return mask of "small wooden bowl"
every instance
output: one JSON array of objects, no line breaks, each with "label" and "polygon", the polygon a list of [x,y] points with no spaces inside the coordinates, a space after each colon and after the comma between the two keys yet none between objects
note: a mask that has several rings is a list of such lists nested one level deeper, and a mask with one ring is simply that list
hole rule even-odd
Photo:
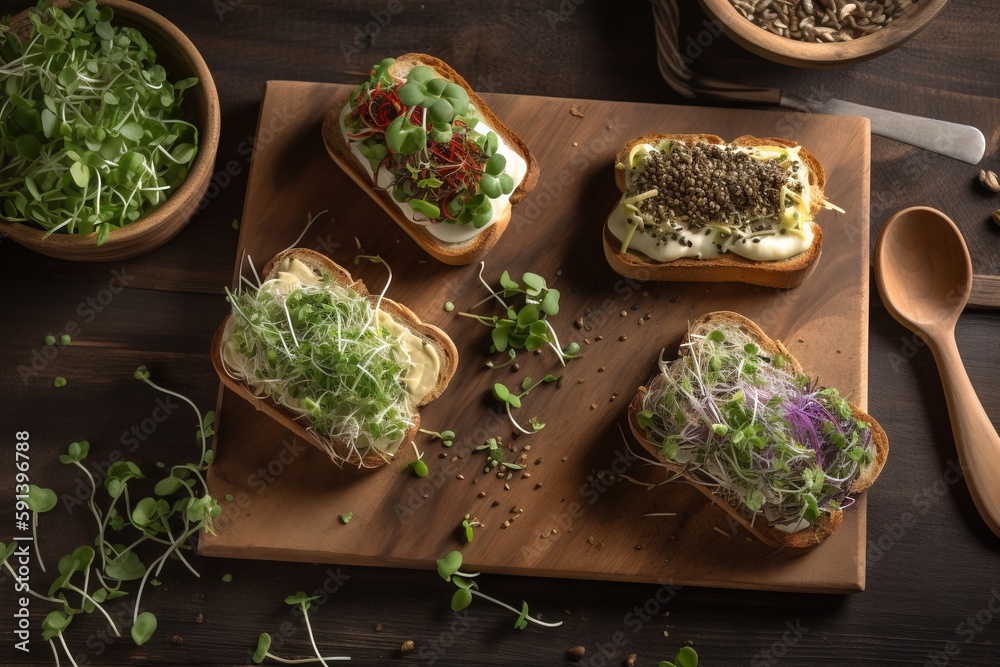
[{"label": "small wooden bowl", "polygon": [[744,18],[728,0],[700,0],[703,7],[728,37],[748,50],[767,59],[783,64],[808,68],[826,68],[857,63],[879,56],[900,46],[927,26],[943,8],[948,0],[923,0],[910,6],[903,14],[884,28],[864,37],[845,42],[819,43],[809,43],[773,34]]},{"label": "small wooden bowl", "polygon": [[200,83],[184,92],[183,110],[186,119],[197,127],[199,139],[198,152],[186,178],[161,206],[120,230],[112,231],[104,245],[96,246],[96,233],[88,235],[54,233],[43,240],[45,231],[29,225],[6,221],[0,215],[0,231],[16,242],[48,256],[77,261],[107,261],[127,259],[144,254],[167,242],[183,228],[193,216],[210,183],[219,142],[221,119],[219,99],[212,75],[197,49],[176,26],[159,14],[141,5],[125,0],[99,0],[98,4],[112,7],[115,13],[115,24],[138,28],[157,52],[158,62],[166,69],[171,82],[196,75]]}]

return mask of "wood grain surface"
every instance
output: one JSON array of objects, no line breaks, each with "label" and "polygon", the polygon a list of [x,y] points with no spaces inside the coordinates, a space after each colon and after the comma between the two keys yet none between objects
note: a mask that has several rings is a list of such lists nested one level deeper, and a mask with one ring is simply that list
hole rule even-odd
[{"label": "wood grain surface", "polygon": [[[457,313],[481,300],[485,292],[476,279],[480,267],[446,268],[430,259],[329,158],[319,137],[323,119],[351,88],[345,85],[267,82],[257,137],[278,118],[287,118],[287,127],[254,156],[237,255],[262,264],[299,237],[309,212],[326,211],[302,238],[303,248],[330,242],[334,261],[348,266],[356,253],[378,254],[394,269],[390,296],[446,330],[457,344],[462,365],[444,395],[420,412],[427,429],[456,431],[458,439],[450,450],[421,436],[417,441],[433,474],[421,482],[404,467],[415,455],[404,446],[395,465],[373,474],[339,470],[317,450],[298,451],[303,442],[251,405],[224,392],[220,403],[216,458],[208,476],[212,496],[241,498],[216,536],[202,537],[204,555],[429,568],[449,550],[461,548],[470,568],[498,573],[790,590],[851,591],[864,589],[865,503],[849,510],[843,527],[828,543],[808,554],[777,552],[756,542],[698,493],[676,485],[649,491],[619,476],[655,483],[666,479],[666,471],[643,464],[626,425],[625,410],[637,387],[653,374],[661,350],[673,356],[688,323],[713,310],[732,308],[767,327],[773,337],[786,339],[811,374],[863,401],[867,390],[868,134],[864,119],[815,117],[792,137],[818,156],[828,173],[827,196],[851,213],[839,218],[828,212],[818,218],[827,228],[824,256],[810,281],[790,291],[731,284],[663,284],[622,279],[603,261],[603,223],[620,195],[614,183],[614,156],[629,139],[666,129],[678,133],[718,132],[726,136],[773,136],[788,116],[781,112],[730,113],[692,108],[492,94],[487,103],[533,149],[543,174],[536,191],[515,210],[508,233],[487,257],[484,275],[495,284],[501,271],[540,273],[561,291],[560,312],[552,321],[564,345],[576,339],[584,355],[561,369],[552,352],[519,357],[520,371],[486,370],[489,330]],[[565,377],[564,387],[542,386],[525,399],[518,420],[535,417],[548,425],[539,434],[511,439],[513,429],[490,403],[491,384],[501,380],[515,389],[525,376],[538,378],[549,371]],[[528,446],[525,470],[507,481],[483,472],[487,457],[473,448],[494,435],[504,438],[512,462]],[[292,450],[300,455],[262,489],[258,472]],[[465,548],[458,529],[465,513],[487,525]],[[373,290],[381,279],[381,266],[362,267],[358,273]],[[345,527],[338,516],[350,510],[355,518]],[[454,313],[443,311],[446,300],[458,304]],[[252,279],[249,263],[235,270]],[[662,511],[677,517],[641,518]],[[586,329],[572,325],[582,316]]]},{"label": "wood grain surface", "polygon": [[[940,380],[927,346],[891,318],[874,295],[867,310],[869,407],[893,442],[894,458],[869,494],[865,592],[850,596],[740,591],[687,586],[482,575],[483,591],[515,606],[523,599],[545,620],[563,620],[561,628],[513,630],[514,615],[478,599],[464,615],[450,612],[450,587],[433,572],[377,567],[205,558],[194,559],[201,579],[172,562],[141,601],[159,617],[159,632],[143,647],[112,637],[97,614],[75,619],[66,641],[83,665],[247,665],[258,633],[271,632],[279,655],[304,658],[312,651],[301,620],[282,601],[296,590],[317,591],[323,600],[309,611],[318,644],[327,655],[349,655],[359,665],[561,665],[573,645],[588,648],[581,665],[619,665],[635,652],[637,667],[656,665],[690,640],[706,665],[916,666],[933,665],[992,666],[1000,662],[1000,620],[996,618],[1000,541],[985,527],[954,467],[958,464]],[[206,350],[227,309],[222,289],[231,282],[246,187],[264,81],[273,80],[356,82],[380,58],[416,50],[430,51],[455,67],[481,92],[719,107],[680,99],[658,77],[652,20],[646,3],[527,0],[493,3],[287,0],[149,0],[145,3],[180,27],[205,56],[219,91],[224,124],[215,174],[199,213],[178,237],[149,255],[125,262],[82,265],[42,257],[7,240],[0,242],[0,344],[0,451],[8,452],[16,430],[32,431],[32,480],[72,500],[84,480],[56,460],[69,441],[89,438],[95,465],[117,452],[147,468],[197,457],[193,415],[178,409],[135,444],[127,437],[151,416],[159,396],[130,378],[137,364],[147,364],[161,384],[188,395],[205,409],[216,404],[219,386]],[[857,66],[815,72],[786,67],[750,55],[716,31],[695,3],[683,3],[682,49],[692,68],[706,75],[976,125],[987,137],[987,156],[976,168],[874,135],[871,141],[871,245],[884,220],[899,209],[923,203],[946,212],[964,232],[976,275],[1000,275],[1000,228],[989,218],[1000,202],[976,182],[980,167],[1000,171],[1000,52],[994,46],[1000,6],[991,0],[951,0],[929,27],[899,49]],[[1000,324],[995,311],[969,310],[960,317],[956,338],[971,379],[996,427],[1000,422]],[[52,559],[94,539],[93,522],[79,505],[61,504],[40,519],[39,531],[51,572],[32,571],[32,584],[44,589],[53,580]],[[10,577],[0,577],[0,664],[55,664],[37,626],[48,605],[32,605],[30,654],[13,648],[15,598]],[[45,360],[42,337],[78,325],[72,345]],[[13,459],[0,460],[0,499],[13,497]],[[0,540],[10,540],[13,502],[0,500]],[[22,10],[25,0],[0,0],[0,15]],[[131,615],[130,596],[110,608],[114,617]],[[537,411],[549,413],[549,392],[538,392]],[[791,135],[806,116],[794,116],[780,134]],[[822,346],[822,337],[803,336],[807,347]],[[398,649],[407,639],[417,647],[405,657]],[[52,388],[55,374],[69,379],[65,388]]]}]

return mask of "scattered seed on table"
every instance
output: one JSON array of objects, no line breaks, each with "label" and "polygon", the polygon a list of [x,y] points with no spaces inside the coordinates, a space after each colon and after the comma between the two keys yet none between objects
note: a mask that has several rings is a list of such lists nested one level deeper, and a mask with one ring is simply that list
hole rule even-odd
[{"label": "scattered seed on table", "polygon": [[626,310],[622,310],[620,313],[620,317],[625,317],[628,315],[628,311]]},{"label": "scattered seed on table", "polygon": [[172,644],[177,645],[182,645],[184,640],[183,639],[180,635],[174,635],[171,640]]},{"label": "scattered seed on table", "polygon": [[409,653],[414,650],[415,645],[413,640],[407,640],[402,643],[400,648],[400,652],[404,654]]},{"label": "scattered seed on table", "polygon": [[584,326],[584,321],[583,317],[581,317],[574,321],[574,326],[578,329],[582,329]]},{"label": "scattered seed on table", "polygon": [[626,335],[622,335],[619,337],[619,341],[622,342],[623,342],[627,340],[627,336]]},{"label": "scattered seed on table", "polygon": [[603,367],[599,367],[597,371],[598,373],[602,373],[606,371],[605,367],[601,366]]},{"label": "scattered seed on table", "polygon": [[595,410],[597,408],[597,404],[595,403],[593,403],[590,407],[591,410]]},{"label": "scattered seed on table", "polygon": [[480,492],[477,494],[477,498],[481,498],[479,499],[485,498],[486,495],[485,492]]},{"label": "scattered seed on table", "polygon": [[381,632],[383,628],[383,624],[380,622],[375,625],[374,631],[375,629],[375,632]]},{"label": "scattered seed on table", "polygon": [[576,659],[580,659],[584,657],[586,653],[585,647],[581,646],[574,646],[567,651],[569,656]]},{"label": "scattered seed on table", "polygon": [[600,336],[596,336],[594,340],[596,342],[601,342],[599,341],[603,340],[603,336],[599,335]]},{"label": "scattered seed on table", "polygon": [[650,294],[650,292],[648,291],[643,291],[642,294],[643,297],[648,297]]},{"label": "scattered seed on table", "polygon": [[460,474],[459,474],[455,477],[459,480],[463,480],[465,479],[464,475]]}]

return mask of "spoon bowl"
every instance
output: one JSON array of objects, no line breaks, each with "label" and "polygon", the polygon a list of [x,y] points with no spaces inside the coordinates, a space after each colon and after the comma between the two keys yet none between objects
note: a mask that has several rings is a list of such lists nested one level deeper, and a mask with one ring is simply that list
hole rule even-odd
[{"label": "spoon bowl", "polygon": [[966,304],[970,293],[973,273],[969,253],[964,240],[955,223],[935,209],[924,207],[913,207],[901,211],[890,218],[884,225],[877,242],[875,263],[878,286],[883,301],[895,319],[917,333],[930,327],[953,327]]},{"label": "spoon bowl", "polygon": [[877,240],[874,259],[876,280],[883,303],[894,318],[926,341],[933,354],[939,368],[960,464],[972,497],[984,521],[995,534],[1000,536],[1000,439],[976,394],[960,356],[954,336],[955,325],[969,298],[972,282],[971,260],[964,240],[956,224],[939,211],[924,207],[913,207],[899,212],[885,223]]}]

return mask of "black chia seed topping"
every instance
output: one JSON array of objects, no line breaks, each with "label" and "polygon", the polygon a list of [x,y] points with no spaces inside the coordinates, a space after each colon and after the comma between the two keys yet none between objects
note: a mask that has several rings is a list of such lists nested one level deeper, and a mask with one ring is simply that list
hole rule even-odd
[{"label": "black chia seed topping", "polygon": [[797,179],[800,162],[782,162],[778,159],[763,161],[720,145],[701,143],[692,146],[673,141],[667,148],[651,152],[642,159],[641,171],[634,172],[628,195],[640,194],[656,188],[658,194],[635,204],[643,217],[657,225],[670,220],[666,233],[658,233],[655,228],[644,230],[659,238],[677,240],[687,246],[681,233],[686,225],[693,233],[700,233],[707,225],[723,224],[738,228],[749,234],[766,231],[773,233],[774,225],[786,206],[779,200],[782,186],[787,186],[792,193],[801,194],[802,186]]}]

